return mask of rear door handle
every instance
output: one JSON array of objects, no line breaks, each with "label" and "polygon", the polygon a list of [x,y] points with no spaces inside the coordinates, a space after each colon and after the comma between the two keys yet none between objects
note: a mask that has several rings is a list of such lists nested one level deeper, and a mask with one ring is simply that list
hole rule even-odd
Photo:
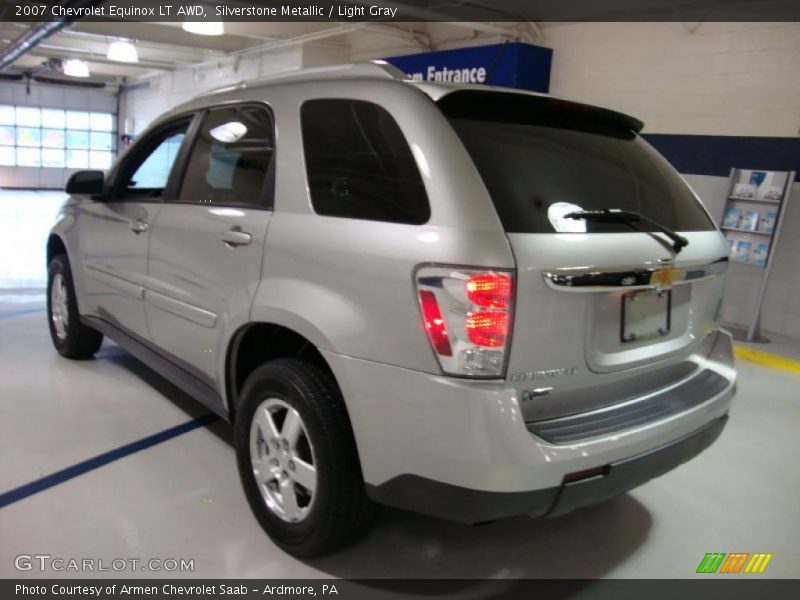
[{"label": "rear door handle", "polygon": [[138,234],[147,231],[149,227],[148,223],[142,220],[137,220],[129,222],[129,227],[134,233]]},{"label": "rear door handle", "polygon": [[244,232],[237,226],[225,231],[220,235],[223,242],[232,247],[249,244],[252,240],[252,236],[250,233]]}]

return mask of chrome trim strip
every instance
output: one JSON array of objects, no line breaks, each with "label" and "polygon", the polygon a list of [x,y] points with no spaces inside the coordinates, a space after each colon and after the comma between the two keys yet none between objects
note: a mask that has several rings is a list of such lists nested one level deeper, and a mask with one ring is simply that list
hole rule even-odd
[{"label": "chrome trim strip", "polygon": [[674,268],[668,261],[657,266],[653,265],[622,266],[609,269],[592,266],[550,269],[542,272],[546,284],[552,289],[571,292],[605,292],[625,290],[664,290],[673,286],[717,277],[727,271],[728,257],[722,257],[710,263],[689,264]]}]

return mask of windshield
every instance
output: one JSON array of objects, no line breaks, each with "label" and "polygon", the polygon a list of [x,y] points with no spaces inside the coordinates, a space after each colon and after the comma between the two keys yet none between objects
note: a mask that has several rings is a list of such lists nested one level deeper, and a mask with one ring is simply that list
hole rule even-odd
[{"label": "windshield", "polygon": [[[637,212],[674,231],[702,231],[716,228],[685,182],[669,164],[630,127],[632,122],[617,113],[540,97],[490,92],[456,92],[440,100],[439,104],[470,154],[488,189],[505,230],[512,233],[593,232],[628,232],[632,229],[624,223],[604,223],[563,218],[569,212],[610,208]],[[635,227],[642,230],[653,229],[643,221]],[[497,100],[497,96],[513,98],[506,102]],[[483,102],[481,96],[495,96]]]}]

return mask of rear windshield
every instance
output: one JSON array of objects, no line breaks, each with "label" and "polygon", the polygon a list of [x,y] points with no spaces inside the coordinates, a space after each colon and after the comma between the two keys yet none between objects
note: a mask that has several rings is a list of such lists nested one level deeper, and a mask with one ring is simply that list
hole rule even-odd
[{"label": "rear windshield", "polygon": [[[684,181],[665,159],[634,132],[642,124],[619,113],[542,97],[465,90],[447,95],[438,103],[470,154],[488,189],[505,230],[512,233],[593,232],[632,231],[627,225],[618,223],[597,223],[565,219],[564,215],[574,211],[612,208],[637,212],[671,229],[678,231],[714,230],[714,225]],[[635,227],[641,230],[653,229],[642,222]]]}]

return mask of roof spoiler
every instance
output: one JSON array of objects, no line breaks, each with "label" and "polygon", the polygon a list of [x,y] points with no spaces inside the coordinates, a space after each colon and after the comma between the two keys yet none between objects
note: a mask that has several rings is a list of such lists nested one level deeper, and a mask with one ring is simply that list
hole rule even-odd
[{"label": "roof spoiler", "polygon": [[642,121],[631,116],[612,110],[544,95],[522,92],[472,89],[466,90],[456,89],[440,98],[437,103],[440,108],[448,117],[518,123],[591,131],[613,135],[617,133],[639,133],[645,125]]}]

